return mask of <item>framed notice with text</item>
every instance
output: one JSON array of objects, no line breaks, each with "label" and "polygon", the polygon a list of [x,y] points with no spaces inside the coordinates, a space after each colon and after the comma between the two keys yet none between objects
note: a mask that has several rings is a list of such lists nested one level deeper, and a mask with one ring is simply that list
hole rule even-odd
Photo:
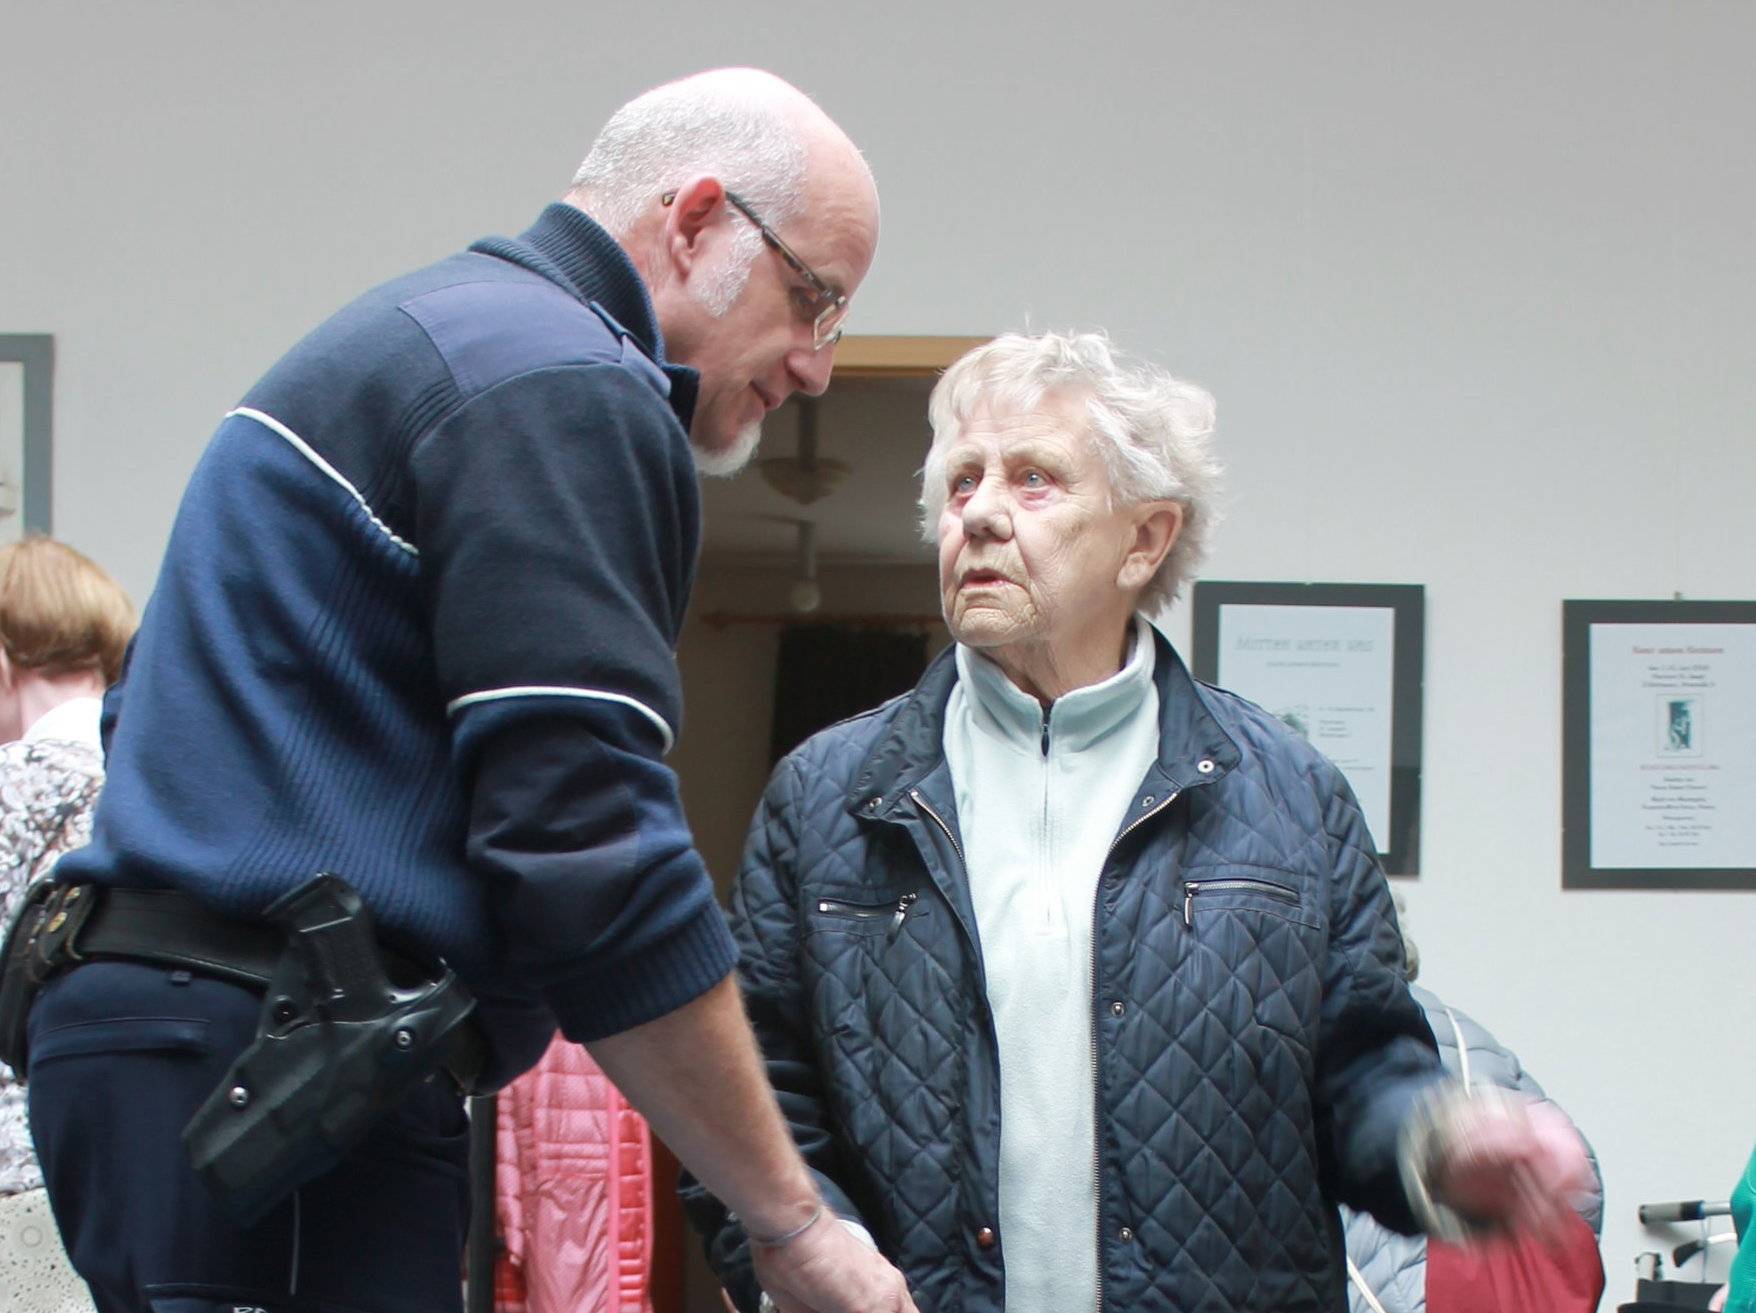
[{"label": "framed notice with text", "polygon": [[1193,667],[1196,675],[1260,704],[1339,766],[1358,798],[1387,874],[1418,875],[1422,738],[1424,591],[1420,585],[1308,584],[1197,581],[1193,597]]},{"label": "framed notice with text", "polygon": [[50,532],[51,487],[52,385],[54,351],[53,337],[41,334],[0,334],[0,543],[12,542],[30,532]]},{"label": "framed notice with text", "polygon": [[1578,888],[1756,889],[1756,653],[1756,602],[1660,602],[1568,600],[1563,603],[1563,887]]}]

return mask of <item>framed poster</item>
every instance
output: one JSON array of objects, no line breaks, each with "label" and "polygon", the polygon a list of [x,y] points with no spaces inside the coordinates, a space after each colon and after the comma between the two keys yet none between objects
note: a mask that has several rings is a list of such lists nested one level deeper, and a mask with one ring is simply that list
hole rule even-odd
[{"label": "framed poster", "polygon": [[1418,875],[1423,693],[1424,588],[1416,585],[1314,584],[1197,581],[1193,597],[1193,667],[1196,675],[1262,705],[1339,766],[1359,799],[1387,874]]},{"label": "framed poster", "polygon": [[1563,603],[1563,888],[1756,889],[1756,676],[1756,602],[1657,602],[1568,600]]},{"label": "framed poster", "polygon": [[0,335],[0,542],[14,541],[29,532],[50,533],[51,421],[53,356],[53,338],[48,335]]}]

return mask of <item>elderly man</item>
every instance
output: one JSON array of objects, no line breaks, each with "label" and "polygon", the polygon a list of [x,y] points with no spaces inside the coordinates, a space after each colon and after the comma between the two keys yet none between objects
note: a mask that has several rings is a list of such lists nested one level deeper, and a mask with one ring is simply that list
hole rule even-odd
[{"label": "elderly man", "polygon": [[[813,737],[778,767],[754,822],[732,909],[747,999],[792,1131],[840,1217],[899,1263],[923,1309],[1055,1313],[1104,1307],[1210,1313],[1338,1313],[1346,1308],[1338,1198],[1404,1228],[1554,1222],[1586,1168],[1577,1140],[1523,1108],[1476,1107],[1443,1086],[1430,1032],[1403,981],[1393,909],[1357,804],[1337,769],[1254,705],[1196,682],[1141,612],[1169,601],[1200,559],[1215,512],[1210,397],[1153,369],[1119,361],[1101,336],[1002,337],[959,360],[934,389],[922,498],[926,528],[937,537],[943,613],[957,641],[909,695]],[[686,1198],[728,1292],[747,1311],[760,1301],[744,1230],[706,1188],[687,1186]]]},{"label": "elderly man", "polygon": [[[456,1308],[465,1198],[464,1119],[455,1083],[414,1079],[442,1062],[455,1080],[493,1088],[536,1060],[556,1029],[585,1044],[678,1155],[733,1204],[759,1241],[757,1268],[789,1309],[909,1309],[899,1275],[834,1225],[775,1108],[730,972],[736,955],[662,760],[680,721],[674,647],[691,584],[700,529],[697,469],[726,471],[749,457],[763,416],[792,393],[826,387],[843,316],[874,254],[879,212],[872,178],[852,142],[799,90],[754,70],[721,70],[658,88],[621,108],[601,132],[567,193],[519,237],[491,239],[366,294],[297,344],[225,419],[193,476],[119,698],[92,845],[58,867],[63,890],[41,922],[39,953],[55,969],[35,999],[28,1028],[32,1125],[68,1250],[105,1312],[338,1309],[420,1313]],[[455,1008],[393,1024],[374,975],[435,982],[443,959],[475,996],[475,1017],[439,1045]],[[375,919],[380,948],[316,959],[285,953],[281,915],[338,936],[362,922],[333,883],[298,893],[320,871],[343,876]],[[382,1059],[344,1069],[340,1017],[382,1040]],[[367,1130],[332,1124],[375,1102],[387,1112]],[[188,1123],[209,1179],[194,1175],[180,1138]],[[259,1134],[248,1156],[226,1137],[231,1124]],[[295,1066],[280,1053],[335,1054]]]}]

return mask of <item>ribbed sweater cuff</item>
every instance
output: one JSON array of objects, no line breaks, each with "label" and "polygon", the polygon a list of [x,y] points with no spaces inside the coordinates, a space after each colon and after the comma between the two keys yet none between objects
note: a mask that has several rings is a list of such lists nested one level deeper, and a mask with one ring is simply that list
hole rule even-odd
[{"label": "ribbed sweater cuff", "polygon": [[642,1025],[679,1008],[708,991],[730,973],[737,962],[737,950],[719,906],[709,901],[702,911],[664,941],[632,957],[616,961],[603,969],[574,975],[550,988],[549,1002],[567,1039],[583,1044]]}]

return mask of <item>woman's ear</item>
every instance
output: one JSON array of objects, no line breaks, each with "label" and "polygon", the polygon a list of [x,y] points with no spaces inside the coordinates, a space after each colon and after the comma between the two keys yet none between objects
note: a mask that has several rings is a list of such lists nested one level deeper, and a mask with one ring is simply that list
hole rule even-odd
[{"label": "woman's ear", "polygon": [[1184,521],[1184,508],[1180,503],[1169,501],[1144,503],[1139,507],[1132,541],[1118,573],[1118,585],[1127,590],[1142,589],[1153,578],[1174,546],[1181,533]]}]

